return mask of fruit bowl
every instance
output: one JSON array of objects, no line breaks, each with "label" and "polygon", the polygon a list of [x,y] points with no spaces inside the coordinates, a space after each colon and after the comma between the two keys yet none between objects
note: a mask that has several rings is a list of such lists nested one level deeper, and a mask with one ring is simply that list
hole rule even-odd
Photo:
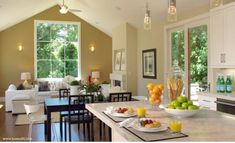
[{"label": "fruit bowl", "polygon": [[167,113],[175,117],[179,118],[183,118],[192,116],[196,114],[200,109],[190,110],[186,110],[176,109],[164,108]]}]

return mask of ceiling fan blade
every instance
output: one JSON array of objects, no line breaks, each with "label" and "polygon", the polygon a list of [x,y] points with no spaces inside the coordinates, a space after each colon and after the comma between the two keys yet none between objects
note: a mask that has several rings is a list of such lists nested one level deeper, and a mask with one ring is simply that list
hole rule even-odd
[{"label": "ceiling fan blade", "polygon": [[82,12],[82,10],[76,9],[69,9],[69,11],[74,12]]}]

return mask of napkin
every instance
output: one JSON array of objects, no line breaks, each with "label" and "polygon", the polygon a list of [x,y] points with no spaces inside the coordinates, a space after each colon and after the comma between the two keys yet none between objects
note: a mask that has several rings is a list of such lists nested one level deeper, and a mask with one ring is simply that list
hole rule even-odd
[{"label": "napkin", "polygon": [[107,107],[105,111],[103,112],[107,114],[112,114],[114,110],[114,107],[112,106],[108,106],[110,107]]},{"label": "napkin", "polygon": [[119,123],[118,124],[119,127],[130,127],[137,123],[138,121],[138,119],[136,118],[129,118],[127,119],[126,119],[123,121]]}]

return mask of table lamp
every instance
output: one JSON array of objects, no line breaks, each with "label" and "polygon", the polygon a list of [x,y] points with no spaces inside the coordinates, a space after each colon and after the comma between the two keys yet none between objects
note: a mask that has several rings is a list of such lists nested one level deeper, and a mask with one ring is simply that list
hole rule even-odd
[{"label": "table lamp", "polygon": [[28,82],[28,80],[32,79],[31,78],[31,74],[28,72],[25,72],[21,73],[21,80],[24,80],[23,85],[25,88],[31,88],[31,86]]},{"label": "table lamp", "polygon": [[92,78],[95,80],[93,81],[96,85],[98,82],[98,78],[100,78],[100,72],[98,71],[93,71],[92,74]]}]

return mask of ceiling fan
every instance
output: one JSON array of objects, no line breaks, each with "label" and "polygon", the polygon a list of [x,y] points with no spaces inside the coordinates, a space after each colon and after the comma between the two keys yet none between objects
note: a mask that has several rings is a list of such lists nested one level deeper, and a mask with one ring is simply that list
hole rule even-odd
[{"label": "ceiling fan", "polygon": [[69,9],[67,5],[65,5],[64,0],[63,1],[62,5],[60,5],[61,9],[58,11],[62,14],[66,14],[68,11],[75,12],[83,12],[81,10],[77,9]]}]

